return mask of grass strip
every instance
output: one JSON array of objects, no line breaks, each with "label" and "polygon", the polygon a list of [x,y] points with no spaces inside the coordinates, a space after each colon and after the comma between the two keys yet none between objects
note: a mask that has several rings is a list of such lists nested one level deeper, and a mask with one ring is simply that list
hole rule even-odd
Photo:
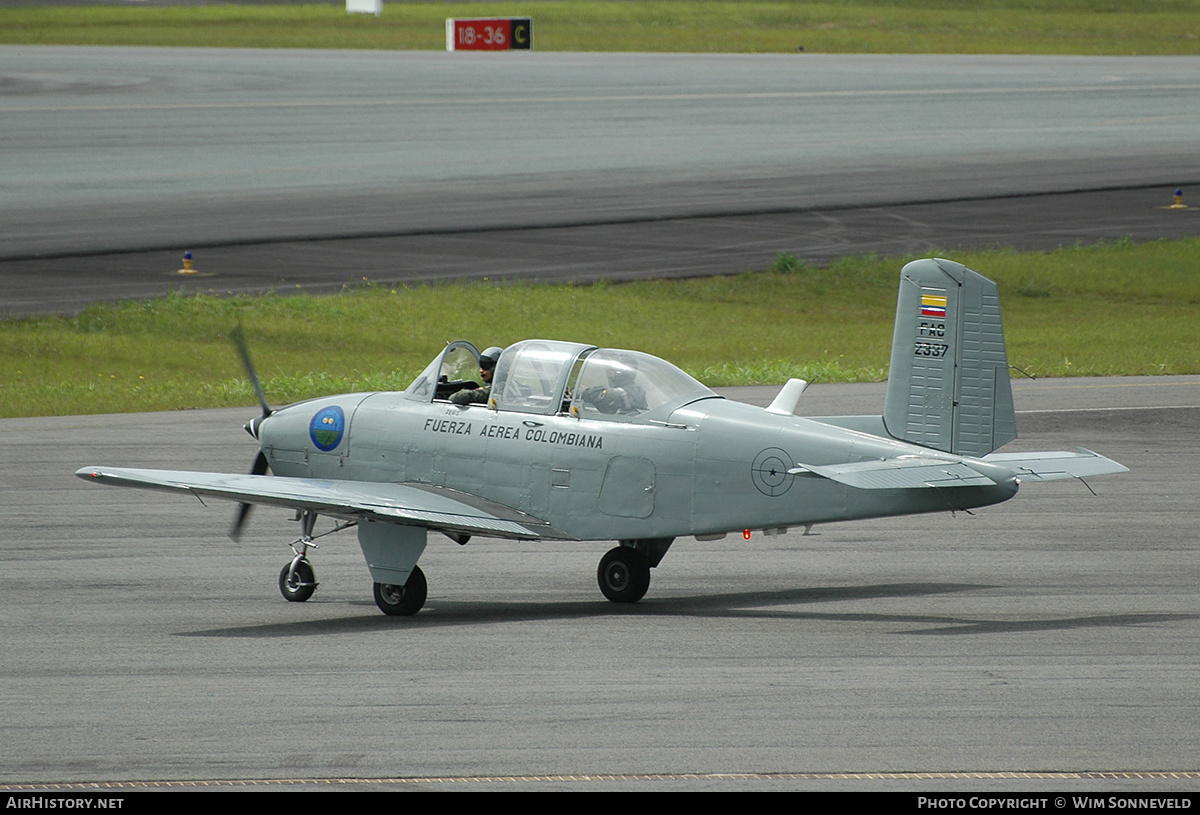
[{"label": "grass strip", "polygon": [[1200,54],[1200,0],[872,0],[797,2],[666,0],[633,3],[626,0],[537,1],[520,3],[385,2],[382,17],[347,13],[341,4],[260,5],[12,7],[0,9],[0,43],[19,44],[200,47],[443,50],[446,17],[533,16],[536,50],[553,51],[901,53],[1134,55]]},{"label": "grass strip", "polygon": [[[244,324],[270,402],[280,404],[329,393],[403,388],[447,341],[464,337],[483,347],[537,336],[643,350],[670,360],[709,385],[778,384],[793,376],[821,382],[879,381],[887,377],[898,269],[911,258],[866,256],[817,267],[784,252],[770,270],[703,279],[567,285],[480,282],[407,287],[366,284],[334,296],[255,296],[177,295],[157,300],[93,305],[77,316],[0,320],[0,417],[151,411],[255,404],[256,400],[228,336],[235,325]],[[1200,374],[1200,284],[1195,259],[1200,253],[1200,238],[1139,244],[1128,241],[1029,254],[1006,250],[927,253],[953,258],[996,280],[1000,287],[1011,364],[1035,376]]]}]

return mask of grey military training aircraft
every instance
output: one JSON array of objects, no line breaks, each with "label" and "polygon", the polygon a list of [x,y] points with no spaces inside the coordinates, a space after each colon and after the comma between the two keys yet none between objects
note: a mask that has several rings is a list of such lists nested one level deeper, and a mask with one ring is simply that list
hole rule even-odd
[{"label": "grey military training aircraft", "polygon": [[309,599],[318,584],[308,556],[318,515],[335,519],[334,533],[355,526],[381,611],[390,615],[414,615],[425,603],[427,583],[417,563],[433,530],[463,545],[476,535],[516,540],[618,541],[599,563],[598,580],[602,594],[613,602],[637,602],[675,538],[689,536],[704,540],[854,519],[969,509],[1006,501],[1026,482],[1123,472],[1127,468],[1093,452],[994,453],[1017,435],[996,284],[951,260],[924,259],[902,269],[884,415],[801,418],[793,414],[805,382],[791,379],[766,409],[724,399],[681,370],[649,354],[537,338],[513,344],[501,354],[486,403],[458,405],[449,396],[474,386],[481,353],[467,341],[450,342],[403,392],[358,393],[314,399],[275,409],[268,407],[243,342],[239,345],[264,411],[245,426],[261,447],[249,475],[101,467],[84,467],[75,474],[96,483],[180,492],[242,502],[231,533],[236,539],[252,503],[294,508],[302,531],[279,578],[282,595],[293,602]]}]

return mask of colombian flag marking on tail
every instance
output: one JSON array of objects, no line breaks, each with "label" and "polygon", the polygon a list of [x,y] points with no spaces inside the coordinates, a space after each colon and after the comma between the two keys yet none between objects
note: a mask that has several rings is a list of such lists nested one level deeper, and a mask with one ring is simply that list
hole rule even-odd
[{"label": "colombian flag marking on tail", "polygon": [[920,315],[923,317],[940,318],[945,318],[947,311],[947,297],[938,295],[926,294],[921,294],[921,302]]}]

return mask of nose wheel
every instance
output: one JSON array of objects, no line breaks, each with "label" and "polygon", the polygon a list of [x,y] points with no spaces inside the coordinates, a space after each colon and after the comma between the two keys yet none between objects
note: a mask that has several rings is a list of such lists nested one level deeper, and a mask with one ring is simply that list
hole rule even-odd
[{"label": "nose wheel", "polygon": [[609,551],[601,560],[598,569],[598,583],[601,591],[611,602],[626,603],[638,602],[645,594],[650,584],[650,566],[645,556],[637,549],[625,546],[619,546]]},{"label": "nose wheel", "polygon": [[282,596],[290,602],[303,602],[311,597],[318,585],[312,565],[307,559],[308,548],[319,548],[313,541],[313,534],[317,513],[305,510],[298,515],[302,528],[302,536],[290,545],[295,557],[280,571],[279,586]]},{"label": "nose wheel", "polygon": [[282,596],[290,602],[303,602],[310,598],[318,585],[316,580],[314,571],[309,561],[299,558],[283,567],[279,577],[279,585]]}]

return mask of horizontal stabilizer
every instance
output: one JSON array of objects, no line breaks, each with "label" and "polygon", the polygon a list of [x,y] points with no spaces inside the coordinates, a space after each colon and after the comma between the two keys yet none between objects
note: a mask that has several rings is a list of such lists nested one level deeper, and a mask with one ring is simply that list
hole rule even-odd
[{"label": "horizontal stabilizer", "polygon": [[77,470],[76,475],[86,480],[104,484],[189,493],[199,496],[309,510],[332,517],[348,520],[371,520],[439,530],[514,539],[571,539],[543,521],[512,508],[462,493],[428,485],[349,481],[271,476],[121,468],[90,467]]},{"label": "horizontal stabilizer", "polygon": [[998,482],[962,462],[945,461],[931,463],[928,458],[914,456],[901,458],[823,466],[801,465],[788,471],[794,475],[808,471],[840,483],[861,489],[910,489],[976,486],[993,486]]},{"label": "horizontal stabilizer", "polygon": [[1063,451],[1019,453],[994,453],[983,457],[984,461],[998,464],[1014,469],[1023,481],[1039,481],[1086,477],[1090,476],[1128,472],[1128,468],[1110,459],[1083,448],[1079,448],[1076,452]]}]

